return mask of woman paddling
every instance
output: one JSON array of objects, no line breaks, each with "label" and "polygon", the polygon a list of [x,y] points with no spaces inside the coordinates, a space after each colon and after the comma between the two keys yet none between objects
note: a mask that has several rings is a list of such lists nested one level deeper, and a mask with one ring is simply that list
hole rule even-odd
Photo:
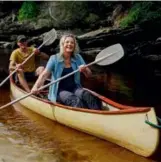
[{"label": "woman paddling", "polygon": [[83,108],[96,109],[96,110],[101,109],[101,101],[90,93],[83,89],[80,82],[80,72],[82,72],[86,77],[90,77],[92,73],[91,74],[91,70],[87,67],[85,67],[85,63],[83,59],[79,53],[78,52],[78,45],[74,35],[68,34],[70,35],[64,35],[60,40],[60,51],[58,54],[51,56],[49,60],[45,69],[36,82],[31,91],[34,93],[36,93],[40,87],[44,84],[45,81],[49,76],[51,73],[51,80],[55,80],[64,76],[70,73],[79,68],[79,72],[75,73],[75,74],[70,76],[65,79],[50,86],[48,96],[49,100],[53,101],[53,102],[57,101],[65,105],[71,106],[74,107],[79,107]]}]

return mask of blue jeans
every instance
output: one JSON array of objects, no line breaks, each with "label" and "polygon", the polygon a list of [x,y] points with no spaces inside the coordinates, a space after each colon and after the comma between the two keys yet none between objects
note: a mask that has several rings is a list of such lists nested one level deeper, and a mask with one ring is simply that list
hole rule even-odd
[{"label": "blue jeans", "polygon": [[97,110],[101,110],[102,104],[101,100],[96,97],[89,92],[85,90],[82,88],[78,88],[72,92],[67,91],[63,90],[58,93],[58,96],[57,101],[65,105],[75,107],[85,108]]}]

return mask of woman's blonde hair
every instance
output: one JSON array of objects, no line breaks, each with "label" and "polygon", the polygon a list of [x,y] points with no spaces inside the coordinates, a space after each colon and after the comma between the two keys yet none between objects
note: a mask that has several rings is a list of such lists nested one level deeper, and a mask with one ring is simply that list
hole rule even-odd
[{"label": "woman's blonde hair", "polygon": [[75,46],[74,44],[74,50],[72,54],[73,57],[77,54],[79,53],[79,47],[76,39],[74,35],[72,34],[64,34],[61,38],[59,43],[60,49],[60,55],[63,56],[64,50],[64,49],[63,45],[67,37],[69,37],[73,38],[74,42]]}]

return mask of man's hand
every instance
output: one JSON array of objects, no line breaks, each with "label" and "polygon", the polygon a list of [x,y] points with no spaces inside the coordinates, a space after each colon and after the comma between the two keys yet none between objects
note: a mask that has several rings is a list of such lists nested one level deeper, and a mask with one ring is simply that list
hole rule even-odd
[{"label": "man's hand", "polygon": [[23,69],[21,64],[16,64],[16,68],[18,72],[23,72]]},{"label": "man's hand", "polygon": [[34,54],[36,55],[40,54],[40,50],[36,48],[36,49],[33,50]]}]

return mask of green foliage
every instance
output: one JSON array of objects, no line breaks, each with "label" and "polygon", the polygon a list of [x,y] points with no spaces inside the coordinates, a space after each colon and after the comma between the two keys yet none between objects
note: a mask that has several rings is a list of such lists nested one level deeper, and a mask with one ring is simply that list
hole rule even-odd
[{"label": "green foliage", "polygon": [[36,17],[38,12],[37,4],[35,2],[31,1],[25,1],[27,2],[23,2],[23,3],[20,9],[19,8],[18,16],[18,20],[21,21],[29,19],[32,19]]},{"label": "green foliage", "polygon": [[146,21],[148,21],[161,20],[161,11],[160,6],[161,8],[161,3],[156,2],[152,2],[148,1],[149,2],[134,2],[133,6],[130,10],[127,16],[121,21],[120,26],[122,28],[126,28],[130,26],[134,26],[133,25],[142,23]]},{"label": "green foliage", "polygon": [[140,18],[140,8],[137,8],[136,6],[132,8],[127,16],[121,21],[120,25],[122,28],[126,28],[127,27],[135,24]]}]

